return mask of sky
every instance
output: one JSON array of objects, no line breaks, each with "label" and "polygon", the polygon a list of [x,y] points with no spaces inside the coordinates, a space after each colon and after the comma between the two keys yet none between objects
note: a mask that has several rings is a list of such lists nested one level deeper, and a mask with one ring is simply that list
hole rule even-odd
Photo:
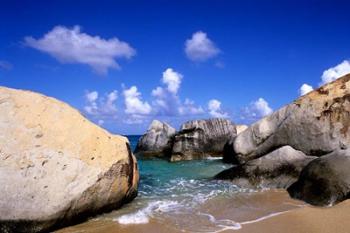
[{"label": "sky", "polygon": [[113,133],[126,134],[142,134],[153,119],[163,120],[177,128],[186,120],[219,117],[228,118],[239,124],[249,124],[269,114],[315,88],[350,72],[350,30],[349,1],[294,0],[290,1],[231,1],[227,0],[157,1],[46,1],[1,1],[0,14],[0,86],[30,90],[54,97],[67,103],[76,108],[90,120]]}]

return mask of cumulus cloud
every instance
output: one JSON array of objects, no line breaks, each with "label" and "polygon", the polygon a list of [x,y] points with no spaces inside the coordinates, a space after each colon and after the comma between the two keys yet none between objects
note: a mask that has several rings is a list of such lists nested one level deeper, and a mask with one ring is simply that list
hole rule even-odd
[{"label": "cumulus cloud", "polygon": [[350,61],[348,60],[344,60],[344,61],[336,66],[331,68],[324,71],[321,78],[322,80],[321,85],[331,82],[337,79],[346,74],[350,73]]},{"label": "cumulus cloud", "polygon": [[177,94],[178,90],[180,87],[181,81],[183,77],[180,73],[176,72],[171,68],[167,68],[163,73],[162,81],[167,87],[168,91],[174,94]]},{"label": "cumulus cloud", "polygon": [[200,106],[196,106],[194,101],[190,99],[186,98],[183,104],[184,105],[179,106],[178,110],[180,115],[198,115],[203,114],[205,113],[204,109]]},{"label": "cumulus cloud", "polygon": [[178,92],[181,86],[181,82],[183,78],[183,75],[175,71],[171,68],[167,68],[163,73],[162,80],[163,86],[159,86],[152,90],[152,96],[155,98],[152,102],[154,113],[159,116],[172,116],[197,115],[205,113],[201,106],[196,106],[194,102],[190,99],[186,98],[184,102],[181,101],[179,95],[178,97]]},{"label": "cumulus cloud", "polygon": [[304,83],[300,88],[299,92],[301,96],[302,96],[312,91],[313,91],[313,87],[309,85]]},{"label": "cumulus cloud", "polygon": [[137,115],[146,115],[151,113],[152,109],[148,102],[143,102],[142,99],[141,94],[138,90],[136,86],[133,86],[128,89],[126,89],[123,91],[125,107],[125,112],[126,114]]},{"label": "cumulus cloud", "polygon": [[32,37],[25,37],[24,40],[26,45],[48,54],[50,55],[62,63],[77,63],[89,65],[91,67],[97,72],[101,74],[107,73],[109,68],[120,68],[116,60],[123,57],[128,59],[132,57],[136,54],[135,50],[128,43],[121,41],[117,38],[104,39],[98,36],[94,36],[81,32],[81,28],[77,25],[72,28],[68,28],[63,26],[56,26],[41,38],[39,40]]},{"label": "cumulus cloud", "polygon": [[117,110],[116,102],[118,97],[118,91],[114,90],[109,93],[105,94],[104,96],[100,97],[97,91],[87,91],[85,94],[86,105],[84,107],[84,112],[96,119],[102,124],[104,123],[103,119],[110,118],[116,118]]},{"label": "cumulus cloud", "polygon": [[219,48],[217,48],[215,44],[207,37],[207,34],[201,31],[199,31],[193,34],[191,39],[186,40],[185,45],[185,52],[187,56],[190,60],[198,62],[202,62],[214,57],[218,55],[220,52]]},{"label": "cumulus cloud", "polygon": [[209,113],[212,117],[221,118],[226,118],[228,117],[228,113],[222,111],[221,107],[221,103],[220,101],[216,99],[213,99],[208,102],[208,107]]},{"label": "cumulus cloud", "polygon": [[1,69],[4,70],[11,70],[13,66],[12,65],[12,64],[6,61],[2,60],[0,60],[0,71]]},{"label": "cumulus cloud", "polygon": [[250,123],[255,121],[272,113],[273,111],[271,107],[269,107],[269,105],[267,101],[262,98],[259,98],[258,100],[251,102],[249,106],[244,108],[241,117],[241,119],[246,121]]}]

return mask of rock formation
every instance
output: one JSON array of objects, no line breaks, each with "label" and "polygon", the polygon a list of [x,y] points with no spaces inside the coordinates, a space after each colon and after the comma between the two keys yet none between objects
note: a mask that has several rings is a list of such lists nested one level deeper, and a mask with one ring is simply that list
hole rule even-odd
[{"label": "rock formation", "polygon": [[302,171],[298,181],[288,188],[288,191],[292,197],[303,200],[314,205],[325,206],[332,205],[349,198],[350,194],[350,149],[345,150],[338,150],[316,159],[307,165]]},{"label": "rock formation", "polygon": [[88,121],[77,111],[66,104],[55,99],[31,92],[11,89],[0,87],[0,185],[1,189],[0,198],[0,232],[36,232],[47,231],[82,220],[101,211],[110,211],[133,199],[137,195],[138,173],[136,160],[130,150],[128,140],[121,136],[112,135],[106,131]]},{"label": "rock formation", "polygon": [[280,188],[287,188],[297,180],[302,169],[311,161],[318,157],[311,156],[307,156],[303,153],[294,149],[289,146],[284,146],[264,156],[254,160],[252,160],[244,164],[235,166],[220,173],[216,177],[217,179],[230,180],[236,185],[243,187],[250,187],[254,188],[257,187]]},{"label": "rock formation", "polygon": [[250,126],[250,127],[237,136],[233,144],[233,152],[234,160],[244,163],[250,160],[258,158],[282,146],[289,145],[295,149],[301,151],[307,155],[321,156],[331,152],[337,149],[346,148],[350,143],[350,74],[341,78],[301,97],[292,103],[284,107]]},{"label": "rock formation", "polygon": [[134,153],[139,153],[145,156],[158,156],[163,157],[168,154],[171,149],[171,141],[176,132],[174,128],[167,124],[163,122],[157,120],[153,120],[149,128],[146,133],[139,140],[136,148]]},{"label": "rock formation", "polygon": [[206,120],[196,120],[187,122],[182,125],[180,130],[174,137],[173,145],[170,160],[173,161],[188,160],[206,158],[210,156],[222,156],[224,146],[227,141],[231,138],[236,136],[236,125],[229,120],[218,118]]}]

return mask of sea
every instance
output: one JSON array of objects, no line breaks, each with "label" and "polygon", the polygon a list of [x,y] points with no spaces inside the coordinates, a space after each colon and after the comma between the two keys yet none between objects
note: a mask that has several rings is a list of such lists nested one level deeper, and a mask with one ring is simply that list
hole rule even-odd
[{"label": "sea", "polygon": [[[221,158],[211,158],[204,160],[187,161],[171,163],[166,160],[156,158],[148,159],[137,157],[140,175],[138,195],[133,201],[125,205],[121,209],[94,218],[89,221],[115,222],[116,233],[119,227],[148,224],[152,222],[164,224],[174,232],[220,232],[235,231],[240,229],[246,225],[272,217],[303,205],[290,199],[284,190],[270,190],[266,188],[250,189],[239,187],[228,181],[223,181],[212,179],[216,174],[231,167],[233,165],[223,163]],[[127,136],[134,151],[140,136]],[[84,228],[79,228],[79,232],[94,232]],[[76,232],[72,230],[63,232]]]}]

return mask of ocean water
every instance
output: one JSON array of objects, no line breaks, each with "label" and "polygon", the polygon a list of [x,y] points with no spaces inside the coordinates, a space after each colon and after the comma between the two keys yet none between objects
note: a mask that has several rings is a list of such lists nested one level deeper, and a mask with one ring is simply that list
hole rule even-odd
[{"label": "ocean water", "polygon": [[[125,205],[121,209],[93,218],[90,222],[64,229],[62,233],[119,232],[141,232],[135,228],[141,228],[143,232],[154,232],[154,230],[148,231],[143,230],[145,225],[157,224],[157,226],[166,226],[166,229],[159,229],[155,232],[228,232],[241,229],[246,224],[254,223],[283,213],[291,209],[298,208],[303,205],[290,199],[284,190],[246,189],[238,187],[230,182],[214,180],[213,176],[232,165],[222,163],[221,159],[212,159],[171,163],[161,159],[148,159],[138,158],[140,177],[138,196],[131,202]],[[128,136],[132,149],[136,147],[139,136]]]},{"label": "ocean water", "polygon": [[[219,158],[212,159],[171,163],[165,160],[159,159],[148,159],[138,158],[140,173],[139,193],[137,198],[123,208],[106,216],[119,224],[127,225],[130,224],[145,224],[149,223],[151,219],[171,226],[179,231],[192,232],[217,232],[240,229],[244,224],[265,219],[283,212],[292,207],[298,206],[296,204],[279,198],[280,194],[277,192],[277,202],[274,203],[263,199],[261,195],[266,190],[262,189],[246,189],[236,186],[230,182],[214,180],[213,177],[219,172],[232,166],[224,163]],[[139,136],[128,136],[128,137],[133,150],[136,146]],[[230,218],[226,218],[229,214]]]}]

